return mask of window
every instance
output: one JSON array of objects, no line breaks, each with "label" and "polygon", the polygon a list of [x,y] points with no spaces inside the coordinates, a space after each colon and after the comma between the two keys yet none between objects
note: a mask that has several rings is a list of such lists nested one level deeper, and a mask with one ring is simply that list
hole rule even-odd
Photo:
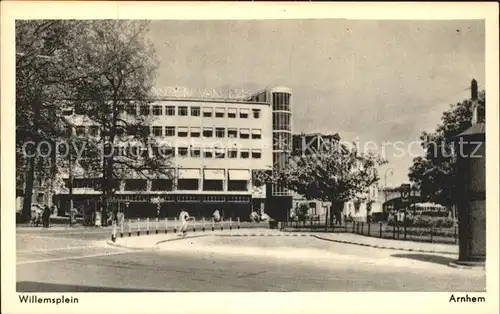
[{"label": "window", "polygon": [[204,151],[204,158],[213,158],[213,150],[210,148],[205,148]]},{"label": "window", "polygon": [[201,108],[197,106],[195,107],[191,107],[191,116],[200,116],[201,114]]},{"label": "window", "polygon": [[199,158],[201,154],[201,152],[200,148],[191,148],[191,157],[195,158]]},{"label": "window", "polygon": [[209,107],[203,107],[203,117],[212,117],[213,108]]},{"label": "window", "polygon": [[162,115],[162,106],[156,105],[154,105],[153,108],[153,114],[154,116],[158,116]]},{"label": "window", "polygon": [[166,106],[165,113],[165,115],[170,116],[175,116],[175,112],[176,110],[175,106]]},{"label": "window", "polygon": [[140,108],[140,114],[143,115],[149,115],[150,113],[150,106],[148,105],[141,105]]},{"label": "window", "polygon": [[193,137],[200,137],[201,131],[202,130],[198,127],[191,127],[190,130],[190,136]]},{"label": "window", "polygon": [[205,127],[204,129],[203,127],[203,136],[206,137],[213,137],[213,128],[209,127]]},{"label": "window", "polygon": [[178,109],[178,115],[181,116],[188,116],[188,107],[184,106],[180,106]]},{"label": "window", "polygon": [[175,148],[163,146],[160,146],[158,150],[158,152],[161,156],[168,157],[175,157]]},{"label": "window", "polygon": [[273,93],[272,97],[273,101],[273,110],[284,110],[288,111],[290,109],[289,104],[290,106],[290,101],[291,95],[287,93]]},{"label": "window", "polygon": [[178,190],[198,190],[199,182],[199,180],[197,179],[178,179]]},{"label": "window", "polygon": [[230,150],[229,148],[227,152],[228,154],[228,158],[237,158],[238,150],[236,149],[230,148]]},{"label": "window", "polygon": [[254,109],[252,110],[253,114],[253,118],[258,119],[260,118],[260,109]]},{"label": "window", "polygon": [[240,113],[239,117],[242,118],[246,119],[247,117],[248,119],[249,114],[249,110],[247,109],[240,109]]},{"label": "window", "polygon": [[248,129],[240,129],[240,138],[243,139],[249,139],[250,137],[250,130]]},{"label": "window", "polygon": [[236,108],[228,108],[228,118],[236,118],[237,113]]},{"label": "window", "polygon": [[171,126],[166,126],[165,129],[165,136],[175,136],[175,127]]},{"label": "window", "polygon": [[244,180],[229,180],[228,183],[228,191],[247,191],[248,189],[248,182]]},{"label": "window", "polygon": [[128,115],[132,115],[133,116],[137,115],[137,109],[136,105],[131,104],[126,106],[126,111]]},{"label": "window", "polygon": [[228,132],[227,130],[228,136],[230,138],[237,138],[238,134],[238,132],[236,128],[228,128]]},{"label": "window", "polygon": [[261,150],[259,149],[252,149],[252,158],[255,159],[260,159],[261,157]]},{"label": "window", "polygon": [[224,138],[225,136],[225,128],[216,128],[216,137],[219,138]]},{"label": "window", "polygon": [[250,158],[249,157],[249,150],[247,149],[242,149],[240,152],[240,157],[244,159]]},{"label": "window", "polygon": [[90,126],[89,131],[89,135],[93,137],[97,137],[99,134],[99,127],[97,126]]},{"label": "window", "polygon": [[186,147],[179,147],[178,150],[178,155],[182,157],[187,157],[189,154],[188,148]]},{"label": "window", "polygon": [[129,180],[125,180],[125,190],[130,191],[145,191],[147,187],[147,180],[139,179],[127,179]]},{"label": "window", "polygon": [[77,126],[76,129],[76,136],[85,136],[85,126]]},{"label": "window", "polygon": [[225,109],[223,108],[216,108],[215,111],[215,117],[220,118],[224,118],[225,113]]},{"label": "window", "polygon": [[187,137],[188,135],[188,127],[178,127],[177,134],[178,137]]},{"label": "window", "polygon": [[62,110],[62,114],[65,116],[69,116],[73,114],[73,109],[71,108],[65,108]]},{"label": "window", "polygon": [[252,129],[252,139],[261,139],[261,130],[259,129]]},{"label": "window", "polygon": [[225,158],[225,149],[223,148],[215,148],[215,158],[221,159]]},{"label": "window", "polygon": [[173,180],[165,179],[153,179],[151,185],[151,190],[156,191],[172,191],[173,189]]},{"label": "window", "polygon": [[153,135],[159,137],[159,136],[163,136],[163,131],[161,126],[154,126],[153,125],[152,130]]},{"label": "window", "polygon": [[203,190],[206,191],[223,191],[223,185],[224,181],[222,180],[204,180],[203,183]]}]

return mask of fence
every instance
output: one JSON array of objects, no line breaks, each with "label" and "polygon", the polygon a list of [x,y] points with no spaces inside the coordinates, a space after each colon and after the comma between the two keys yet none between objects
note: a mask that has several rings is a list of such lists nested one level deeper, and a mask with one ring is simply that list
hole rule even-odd
[{"label": "fence", "polygon": [[389,225],[384,222],[373,222],[369,223],[365,222],[342,222],[342,224],[331,224],[327,221],[316,219],[299,220],[290,221],[284,222],[284,229],[288,231],[301,231],[324,232],[341,232],[352,233],[367,236],[388,239],[412,241],[436,243],[454,244],[458,244],[458,229],[456,226],[450,227],[437,227],[433,226],[425,227],[417,227],[400,224]]},{"label": "fence", "polygon": [[399,224],[389,225],[385,223],[377,223],[355,222],[346,227],[349,231],[356,234],[387,239],[401,240],[437,243],[458,244],[458,229],[456,226],[450,227],[437,227],[433,226],[425,227],[420,227],[408,226],[404,224]]}]

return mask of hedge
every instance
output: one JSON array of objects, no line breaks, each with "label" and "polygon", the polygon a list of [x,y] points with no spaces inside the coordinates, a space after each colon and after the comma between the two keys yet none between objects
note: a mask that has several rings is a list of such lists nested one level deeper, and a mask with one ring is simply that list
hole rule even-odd
[{"label": "hedge", "polygon": [[418,215],[420,216],[406,217],[404,222],[397,222],[394,216],[390,216],[387,221],[389,225],[405,225],[408,227],[425,227],[448,228],[452,228],[455,224],[455,219],[448,217],[436,217],[424,216]]}]

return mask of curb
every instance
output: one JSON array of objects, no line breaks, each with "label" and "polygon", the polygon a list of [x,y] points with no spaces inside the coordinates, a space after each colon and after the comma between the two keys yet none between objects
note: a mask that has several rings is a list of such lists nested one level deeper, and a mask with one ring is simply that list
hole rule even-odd
[{"label": "curb", "polygon": [[[114,242],[111,240],[106,241],[107,245],[121,248],[141,251],[144,250],[156,250],[158,244],[175,241],[184,240],[188,240],[194,238],[198,238],[211,236],[228,237],[291,237],[310,237],[315,236],[314,234],[298,233],[291,234],[287,233],[254,233],[232,234],[203,233],[184,237],[177,237],[159,241],[153,245],[140,247],[134,246],[127,246]],[[142,239],[148,236],[143,236]]]},{"label": "curb", "polygon": [[111,246],[126,249],[137,251],[152,250],[156,250],[156,248],[155,246],[145,247],[141,247],[127,246],[115,243],[109,240],[107,240],[106,243],[109,246]]},{"label": "curb", "polygon": [[379,245],[375,245],[364,243],[350,241],[338,240],[323,237],[316,235],[312,235],[316,238],[322,240],[339,243],[346,244],[355,245],[374,248],[383,249],[412,252],[423,253],[428,253],[449,254],[457,254],[456,252],[444,251],[429,250],[415,249],[398,247],[394,247]]},{"label": "curb", "polygon": [[184,237],[173,238],[159,241],[155,243],[155,246],[162,243],[175,241],[184,240],[188,240],[193,238],[197,238],[209,236],[208,234],[201,234],[199,235]]},{"label": "curb", "polygon": [[447,265],[453,268],[461,269],[476,270],[485,270],[485,266],[484,263],[480,263],[476,265],[466,265],[460,264],[456,261],[452,262],[451,262]]}]

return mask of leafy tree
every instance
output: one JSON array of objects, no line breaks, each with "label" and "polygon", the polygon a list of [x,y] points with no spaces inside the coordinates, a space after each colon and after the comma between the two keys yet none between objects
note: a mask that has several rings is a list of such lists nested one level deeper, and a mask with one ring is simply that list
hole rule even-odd
[{"label": "leafy tree", "polygon": [[334,213],[338,219],[345,202],[350,200],[359,201],[366,201],[370,186],[379,180],[378,173],[376,167],[386,162],[375,154],[359,152],[355,146],[351,148],[339,143],[339,145],[327,145],[316,153],[302,156],[292,156],[283,170],[275,173],[273,181],[290,189],[310,200],[319,200],[332,203],[330,210],[330,222],[332,224]]},{"label": "leafy tree", "polygon": [[[70,65],[71,60],[67,58],[68,54],[74,47],[68,45],[79,31],[83,31],[75,21],[52,20],[21,20],[16,22],[16,170],[17,184],[20,188],[25,182],[24,190],[23,219],[26,220],[30,218],[31,199],[35,177],[42,178],[53,176],[55,169],[55,154],[50,154],[50,158],[44,158],[35,154],[34,147],[43,141],[50,144],[59,138],[63,136],[62,129],[64,122],[61,118],[60,107],[57,100],[67,95],[69,83],[81,76],[73,77],[67,75],[66,70]],[[35,145],[24,145],[31,140]]]},{"label": "leafy tree", "polygon": [[[456,136],[468,129],[471,125],[472,111],[472,100],[468,99],[453,105],[444,112],[440,123],[434,132],[422,132],[420,138],[422,146],[425,152],[424,156],[414,158],[412,166],[409,171],[409,179],[416,184],[420,190],[421,195],[425,200],[448,206],[455,204],[458,179],[457,176],[457,159],[456,150],[454,143]],[[481,107],[485,107],[485,91],[478,93],[478,102]]]},{"label": "leafy tree", "polygon": [[[147,41],[148,22],[138,21],[107,20],[86,22],[86,32],[77,38],[79,49],[75,50],[73,71],[88,74],[73,82],[72,104],[76,114],[81,115],[85,124],[97,128],[98,132],[90,136],[84,136],[85,154],[76,161],[77,167],[81,167],[88,177],[101,178],[100,184],[103,195],[103,205],[106,210],[109,199],[118,187],[114,182],[125,177],[136,176],[141,178],[170,177],[170,157],[160,144],[150,133],[149,106],[152,102],[151,91],[156,77],[157,61],[151,42]],[[125,149],[127,154],[121,153]]]}]

